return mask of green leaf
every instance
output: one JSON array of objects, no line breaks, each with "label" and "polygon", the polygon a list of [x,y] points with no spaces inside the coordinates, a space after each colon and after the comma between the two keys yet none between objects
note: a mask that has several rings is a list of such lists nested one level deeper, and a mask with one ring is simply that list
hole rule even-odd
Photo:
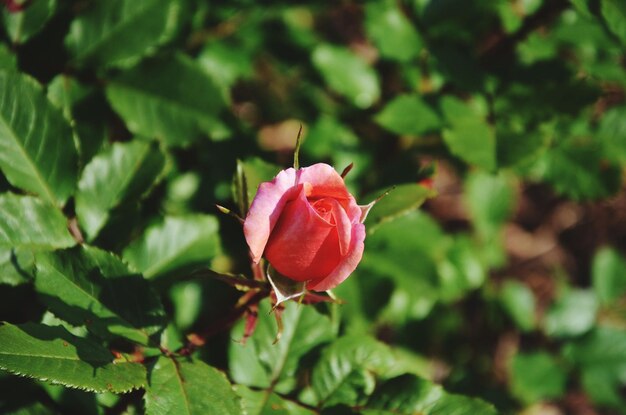
[{"label": "green leaf", "polygon": [[[233,342],[229,347],[228,360],[229,358],[229,375],[235,383],[260,388],[271,388],[270,373],[260,361],[258,357],[257,342],[249,340],[244,343],[239,343]],[[236,341],[243,338],[246,323],[243,319],[231,330],[231,337]],[[262,321],[269,318],[274,318],[274,316],[259,313],[258,318]],[[276,338],[276,332],[269,334],[263,334],[263,336],[274,336],[270,339]],[[257,334],[258,328],[256,328],[252,338],[260,335]],[[263,323],[261,327],[266,326]]]},{"label": "green leaf", "polygon": [[21,74],[0,70],[0,167],[8,180],[12,185],[37,194],[49,202],[62,205],[73,192],[76,184],[77,168],[77,153],[73,143],[71,128],[59,110],[49,103],[39,85],[31,78]]},{"label": "green leaf", "polygon": [[314,412],[295,403],[282,398],[278,395],[270,390],[254,390],[242,385],[236,385],[236,391],[242,398],[244,408],[247,415],[314,415]]},{"label": "green leaf", "polygon": [[167,194],[166,199],[163,203],[165,212],[172,214],[180,214],[188,212],[192,208],[192,204],[195,200],[194,197],[197,193],[201,180],[200,175],[196,172],[192,171],[176,175],[172,177],[166,182],[167,188]]},{"label": "green leaf", "polygon": [[603,305],[609,305],[621,298],[626,294],[626,261],[616,250],[609,248],[603,248],[597,252],[593,259],[592,268],[592,282],[594,291],[599,301]]},{"label": "green leaf", "polygon": [[176,34],[183,10],[181,2],[173,0],[144,0],[140,1],[126,0],[91,1],[84,10],[72,23],[65,41],[66,46],[76,64],[99,67],[114,66],[129,66],[138,61],[141,57],[152,54],[156,51],[157,47],[169,41]]},{"label": "green leaf", "polygon": [[6,412],[5,415],[56,415],[54,411],[39,402],[30,403],[23,406],[18,409],[12,410],[10,412]]},{"label": "green leaf", "polygon": [[55,14],[57,7],[57,0],[37,0],[26,6],[24,10],[16,12],[10,12],[7,7],[2,9],[2,18],[6,32],[8,33],[9,37],[14,44],[20,44],[25,42],[38,33],[45,25],[50,18]]},{"label": "green leaf", "polygon": [[[312,10],[307,7],[301,7],[293,3],[281,10],[281,23],[285,25],[285,30],[284,35],[287,36],[290,42],[300,48],[304,48],[309,49],[319,42],[319,36],[317,31],[310,19]],[[256,42],[251,42],[248,39],[248,44]]]},{"label": "green leaf", "polygon": [[164,313],[160,300],[147,281],[139,275],[133,275],[122,261],[110,253],[94,248],[83,246],[72,249],[36,255],[36,271],[35,287],[42,300],[54,314],[76,326],[84,325],[94,334],[107,339],[120,336],[144,345],[149,344],[150,336],[162,329]]},{"label": "green leaf", "polygon": [[614,365],[625,365],[624,356],[624,352],[626,352],[626,332],[618,328],[599,326],[585,336],[578,339],[567,344],[564,349],[564,355],[577,364],[586,367],[601,366],[607,369]]},{"label": "green leaf", "polygon": [[35,197],[29,196],[20,196],[10,193],[0,194],[0,215],[3,219],[0,223],[0,283],[12,285],[17,285],[28,282],[32,279],[34,272],[34,252],[51,250],[73,246],[75,242],[67,229],[67,220],[57,208]]},{"label": "green leaf", "polygon": [[[322,159],[336,156],[338,152],[345,157],[353,157],[358,158],[360,139],[344,122],[330,115],[321,115],[306,133],[306,139],[302,151],[316,158]],[[354,169],[359,169],[360,166],[355,162]],[[340,167],[336,161],[333,165]],[[353,174],[352,170],[349,176]],[[361,158],[365,155],[360,155]]]},{"label": "green leaf", "polygon": [[0,248],[0,284],[5,284],[13,286],[29,282],[33,278],[34,272],[34,257],[32,251],[27,249],[14,249]]},{"label": "green leaf", "polygon": [[363,144],[350,125],[332,115],[322,114],[315,122],[306,133],[306,138],[301,151],[307,159],[320,160],[326,160],[340,171],[352,163],[353,167],[343,179],[349,191],[354,194],[358,193],[360,178],[371,170],[371,164],[372,154],[364,150]]},{"label": "green leaf", "polygon": [[563,351],[564,355],[582,371],[582,381],[584,389],[594,402],[605,405],[622,409],[626,408],[626,402],[621,391],[626,384],[626,358],[626,332],[620,328],[613,328],[600,326],[588,334],[566,345]]},{"label": "green leaf", "polygon": [[17,59],[16,57],[3,42],[0,46],[0,71],[5,70],[13,70],[17,69]]},{"label": "green leaf", "polygon": [[198,317],[202,309],[203,299],[202,288],[197,281],[183,281],[172,286],[170,290],[170,296],[174,306],[174,321],[180,330],[189,330]]},{"label": "green leaf", "polygon": [[579,13],[583,16],[586,17],[592,17],[593,15],[589,9],[589,7],[588,0],[570,0],[570,1],[577,11]]},{"label": "green leaf", "polygon": [[82,84],[75,79],[64,74],[61,74],[52,79],[47,86],[47,96],[50,101],[58,107],[62,109],[66,117],[71,121],[72,119],[72,115],[71,110],[73,106],[79,103],[87,97],[92,92],[93,88],[87,86]]},{"label": "green leaf", "polygon": [[387,369],[384,375],[385,378],[391,378],[406,374],[412,374],[425,379],[430,380],[436,375],[436,365],[428,357],[420,355],[408,349],[396,346],[394,346],[392,350],[393,360],[392,366]]},{"label": "green leaf", "polygon": [[238,79],[251,77],[254,72],[252,59],[249,52],[244,49],[227,44],[226,42],[212,41],[207,44],[198,56],[198,61],[203,69],[215,80],[217,84],[223,87],[224,91],[228,91]]},{"label": "green leaf", "polygon": [[507,280],[503,285],[500,294],[500,300],[503,306],[516,324],[522,331],[529,331],[535,328],[535,312],[536,302],[533,292],[523,283],[513,280]]},{"label": "green leaf", "polygon": [[480,287],[484,283],[486,276],[486,272],[473,243],[470,239],[461,235],[453,239],[452,243],[446,253],[444,258],[435,258],[439,281],[440,289],[440,296],[443,301],[450,302],[460,299],[467,291]]},{"label": "green leaf", "polygon": [[603,17],[608,27],[621,41],[623,45],[626,45],[626,4],[620,0],[602,0],[600,10]]},{"label": "green leaf", "polygon": [[53,327],[35,324],[13,325],[6,323],[0,327],[0,368],[16,374],[75,388],[96,392],[106,392],[124,393],[144,386],[146,382],[146,370],[141,364],[123,360],[114,362],[111,352],[93,341],[73,336],[66,330],[59,326]]},{"label": "green leaf", "polygon": [[615,372],[598,368],[590,368],[583,370],[581,377],[582,386],[586,394],[590,399],[594,403],[598,406],[616,408],[616,413],[623,413],[626,409],[626,401],[623,397],[623,388],[626,383],[623,380],[626,369],[624,365],[616,366],[622,372]]},{"label": "green leaf", "polygon": [[184,415],[201,414],[240,415],[242,411],[241,399],[235,393],[225,375],[216,369],[199,360],[182,358],[175,360],[174,358],[160,357],[149,372],[149,380],[145,395],[146,411],[147,415],[178,414]]},{"label": "green leaf", "polygon": [[73,326],[67,322],[55,316],[52,312],[46,311],[42,317],[40,323],[47,326],[61,326],[67,330],[70,333],[75,336],[82,338],[88,337],[89,333],[85,326]]},{"label": "green leaf", "polygon": [[497,148],[497,162],[499,168],[519,166],[537,159],[548,147],[553,135],[550,124],[546,124],[542,127],[530,130],[526,130],[520,125],[523,121],[515,120],[508,125],[504,119],[498,118],[496,122]]},{"label": "green leaf", "polygon": [[415,28],[399,8],[395,1],[383,0],[367,3],[365,10],[365,27],[368,36],[375,44],[383,57],[394,59],[401,61],[407,61],[417,56],[420,52],[422,48],[422,43],[419,34]]},{"label": "green leaf", "polygon": [[145,231],[144,235],[126,248],[123,253],[123,257],[131,266],[140,271],[148,278],[156,278],[165,276],[179,270],[204,265],[209,265],[212,258],[220,252],[220,241],[218,231],[218,222],[214,216],[198,214],[178,217],[171,216],[165,217],[164,222],[150,227]]},{"label": "green leaf", "polygon": [[[369,252],[364,258],[357,275],[362,274],[369,280],[360,282],[360,292],[357,297],[361,299],[361,311],[358,315],[359,319],[367,316],[371,318],[375,316],[384,323],[395,326],[403,324],[411,320],[424,318],[431,310],[440,297],[435,266],[432,261],[421,252],[410,254],[409,249],[396,251],[391,249],[373,255],[371,247]],[[345,296],[340,288],[338,294]],[[351,306],[356,300],[350,300]],[[414,277],[419,274],[419,278]]]},{"label": "green leaf", "polygon": [[546,399],[553,399],[561,397],[566,391],[567,374],[564,368],[549,354],[545,352],[538,352],[527,354],[518,354],[513,357],[510,363],[511,383],[511,390],[516,397],[526,404],[531,404]]},{"label": "green leaf", "polygon": [[[362,262],[357,270],[367,271],[367,279],[360,279],[362,287],[370,289],[365,295],[364,303],[370,309],[374,304],[383,302],[381,311],[386,321],[395,324],[401,324],[408,319],[417,319],[424,318],[439,299],[439,279],[436,260],[446,259],[446,251],[451,247],[451,240],[446,237],[435,221],[426,214],[416,211],[402,217],[384,224],[374,233],[368,237],[366,248]],[[393,284],[389,299],[385,301],[383,296],[384,290],[376,286],[376,279],[380,285],[390,280]]]},{"label": "green leaf", "polygon": [[397,134],[419,136],[430,131],[437,130],[441,125],[441,120],[438,114],[416,94],[404,94],[396,97],[386,105],[382,111],[375,116],[375,121],[380,125],[386,129]]},{"label": "green leaf", "polygon": [[29,196],[20,196],[10,193],[0,194],[0,215],[2,219],[0,223],[0,249],[23,248],[37,250],[50,250],[72,246],[76,243],[67,230],[67,220],[57,208],[35,197]]},{"label": "green leaf", "polygon": [[115,143],[92,159],[90,163],[84,169],[78,185],[78,191],[76,197],[76,211],[79,222],[90,240],[94,239],[108,220],[110,210],[128,201],[138,199],[149,190],[158,178],[165,164],[165,159],[158,147],[139,140],[134,140],[127,143]]},{"label": "green leaf", "polygon": [[[437,192],[420,185],[407,183],[396,186],[389,191],[384,197],[374,204],[366,219],[366,226],[368,233],[372,233],[382,224],[409,213],[413,211],[423,204],[426,200],[435,196]],[[374,197],[379,197],[385,192],[382,190],[365,198],[365,200],[370,200]]]},{"label": "green leaf", "polygon": [[469,164],[477,166],[490,171],[496,169],[496,139],[494,130],[479,112],[457,98],[449,97],[444,97],[441,102],[442,109],[448,122],[451,127],[443,131],[443,139],[452,154]]},{"label": "green leaf", "polygon": [[312,386],[318,401],[318,406],[325,407],[340,404],[355,405],[362,404],[366,398],[373,392],[376,381],[375,374],[382,375],[394,364],[390,349],[385,345],[367,336],[347,336],[339,339],[325,349],[313,370],[311,381]]},{"label": "green leaf", "polygon": [[498,413],[492,405],[482,400],[460,395],[448,394],[436,403],[429,414],[434,415],[447,415],[451,414],[458,415],[497,415]]},{"label": "green leaf", "polygon": [[484,283],[487,273],[475,243],[465,235],[449,236],[444,233],[435,221],[426,214],[419,211],[415,211],[405,216],[384,224],[368,237],[366,250],[359,269],[368,271],[360,285],[372,291],[365,295],[369,314],[374,312],[371,306],[377,304],[381,307],[380,315],[387,324],[400,325],[411,319],[422,319],[427,315],[437,301],[450,302],[457,300],[471,290],[479,287]]},{"label": "green leaf", "polygon": [[361,411],[362,415],[412,415],[416,414],[425,415],[497,415],[496,410],[492,406],[481,400],[459,395],[450,394],[444,391],[440,386],[413,375],[404,375],[389,380],[378,387]]},{"label": "green leaf", "polygon": [[[232,378],[237,383],[250,386],[267,388],[271,385],[276,385],[276,390],[286,392],[290,391],[295,385],[295,376],[299,367],[300,359],[309,351],[320,344],[331,340],[333,335],[332,325],[328,318],[320,314],[313,307],[300,305],[294,302],[287,302],[282,313],[282,317],[284,329],[280,340],[274,344],[278,330],[274,316],[270,314],[271,307],[268,301],[262,301],[259,308],[257,328],[252,336],[245,345],[233,343],[230,349],[229,358]],[[253,361],[260,362],[260,368],[254,364],[250,365]]]},{"label": "green leaf", "polygon": [[598,199],[610,196],[619,190],[621,183],[620,168],[608,160],[603,153],[603,149],[596,140],[584,138],[579,140],[576,136],[562,141],[558,146],[543,154],[534,167],[536,175],[541,179],[551,184],[559,192],[575,200],[592,199]]},{"label": "green leaf", "polygon": [[[365,252],[368,254],[377,252],[379,248],[387,247],[391,251],[398,253],[402,252],[403,248],[410,248],[410,251],[417,252],[423,252],[432,256],[445,257],[445,251],[450,247],[451,243],[450,239],[443,231],[435,220],[428,214],[418,210],[410,213],[393,221],[386,223],[367,240],[373,249]],[[418,228],[421,232],[414,232]]]},{"label": "green leaf", "polygon": [[473,219],[473,224],[481,234],[489,235],[498,230],[511,215],[515,206],[514,191],[513,184],[511,178],[503,174],[494,175],[480,171],[473,171],[466,177],[465,188],[465,199],[471,215]]},{"label": "green leaf", "polygon": [[325,160],[329,160],[330,164],[341,170],[350,164],[354,166],[350,173],[343,179],[350,190],[355,190],[352,184],[359,181],[356,179],[362,174],[368,171],[371,155],[364,151],[359,138],[349,125],[330,115],[321,115],[310,128],[306,134],[306,139],[301,151],[306,155],[314,159]]},{"label": "green leaf", "polygon": [[598,135],[604,146],[604,153],[606,157],[622,165],[626,165],[626,108],[622,107],[617,107],[609,110],[604,114],[601,120]]},{"label": "green leaf", "polygon": [[589,290],[581,289],[565,289],[559,296],[556,301],[550,308],[545,317],[544,327],[545,331],[549,336],[558,337],[576,336],[584,333],[590,330],[594,325],[598,308],[598,301],[593,292]]},{"label": "green leaf", "polygon": [[47,93],[48,99],[62,110],[65,117],[72,123],[78,137],[78,148],[79,156],[82,166],[88,161],[100,150],[104,143],[108,141],[111,130],[107,124],[110,120],[108,104],[95,84],[84,84],[68,74],[60,74],[51,80],[47,87]]},{"label": "green leaf", "polygon": [[150,60],[112,79],[106,88],[106,95],[113,108],[124,120],[128,129],[133,133],[151,138],[156,137],[171,146],[185,146],[204,134],[208,135],[215,139],[225,138],[229,133],[218,118],[218,114],[224,107],[224,101],[220,90],[211,78],[199,67],[198,63],[181,54],[170,57]]},{"label": "green leaf", "polygon": [[377,74],[367,62],[347,49],[327,44],[323,44],[316,47],[312,53],[312,60],[313,64],[323,77],[327,85],[333,90],[344,96],[354,105],[359,108],[370,108],[379,98],[381,93]]}]

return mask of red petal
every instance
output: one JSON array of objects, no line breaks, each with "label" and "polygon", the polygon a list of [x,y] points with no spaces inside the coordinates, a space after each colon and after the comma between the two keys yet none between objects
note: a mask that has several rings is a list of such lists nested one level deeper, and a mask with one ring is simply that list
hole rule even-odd
[{"label": "red petal", "polygon": [[338,236],[340,251],[341,256],[345,256],[350,248],[352,229],[351,221],[346,212],[339,202],[333,199],[328,199],[333,207],[332,213],[334,218]]},{"label": "red petal", "polygon": [[308,289],[316,291],[325,291],[335,287],[346,279],[356,268],[362,257],[364,248],[365,228],[364,224],[353,224],[352,231],[352,241],[350,250],[347,256],[343,257],[340,262],[328,276],[312,281],[307,284]]},{"label": "red petal", "polygon": [[265,251],[266,257],[278,272],[285,276],[298,281],[305,281],[313,279],[318,279],[327,275],[335,268],[341,259],[338,236],[336,226],[323,219],[310,204],[306,197],[306,187],[302,186],[298,198],[285,205],[281,216],[269,240]]}]

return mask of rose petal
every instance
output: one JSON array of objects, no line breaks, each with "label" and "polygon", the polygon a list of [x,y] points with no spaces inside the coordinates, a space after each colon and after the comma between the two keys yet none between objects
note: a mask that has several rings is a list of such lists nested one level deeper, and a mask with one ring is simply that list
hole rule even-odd
[{"label": "rose petal", "polygon": [[289,168],[280,172],[271,182],[266,182],[259,185],[256,195],[251,205],[244,223],[244,234],[253,257],[253,262],[258,263],[262,255],[270,235],[275,226],[284,207],[287,202],[297,195],[291,189],[295,189],[296,177],[296,172],[293,168]]},{"label": "rose petal", "polygon": [[332,211],[334,205],[330,202],[334,199],[323,198],[325,199],[319,199],[310,204],[315,210],[318,215],[323,219],[330,224],[335,224],[331,221],[334,219]]},{"label": "rose petal", "polygon": [[324,199],[329,201],[333,207],[332,214],[335,220],[339,242],[340,252],[341,256],[345,256],[349,250],[352,233],[351,228],[352,228],[351,221],[346,212],[339,202],[334,199]]},{"label": "rose petal", "polygon": [[298,183],[311,183],[311,191],[307,193],[307,197],[312,198],[322,198],[329,197],[339,201],[346,211],[352,223],[357,223],[361,216],[361,210],[352,196],[348,191],[345,185],[343,178],[336,172],[332,166],[324,163],[320,163],[298,170]]},{"label": "rose petal", "polygon": [[338,237],[335,225],[331,224],[319,216],[306,197],[306,188],[301,185],[301,190],[297,198],[286,204],[266,246],[265,255],[268,260],[277,271],[283,275],[298,281],[304,281],[321,278],[331,273],[341,260]]},{"label": "rose petal", "polygon": [[324,163],[319,163],[308,167],[303,168],[298,171],[298,183],[309,183],[312,185],[310,193],[307,193],[307,197],[316,198],[330,197],[337,199],[347,199],[352,198],[346,188],[343,178],[336,172],[332,166]]},{"label": "rose petal", "polygon": [[364,247],[365,231],[365,227],[362,223],[352,224],[352,240],[351,247],[348,253],[328,276],[308,282],[307,288],[316,291],[326,291],[335,287],[346,279],[356,268],[362,257]]},{"label": "rose petal", "polygon": [[363,223],[363,213],[362,208],[358,205],[353,197],[351,197],[348,202],[346,207],[346,211],[350,219],[353,224],[358,223]]}]

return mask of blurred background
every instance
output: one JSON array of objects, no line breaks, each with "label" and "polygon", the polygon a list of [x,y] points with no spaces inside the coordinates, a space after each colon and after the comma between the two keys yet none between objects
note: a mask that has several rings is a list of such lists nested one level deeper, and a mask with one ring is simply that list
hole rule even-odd
[{"label": "blurred background", "polygon": [[[622,0],[492,0],[252,1],[153,0],[137,2],[64,0],[2,0],[0,66],[28,73],[44,85],[49,99],[73,122],[81,166],[88,166],[94,156],[134,137],[157,138],[163,157],[162,167],[152,173],[159,180],[119,200],[104,223],[77,223],[89,242],[121,254],[147,228],[158,226],[163,217],[214,212],[214,202],[235,209],[231,184],[239,159],[251,188],[291,164],[296,135],[303,125],[302,165],[325,161],[341,172],[350,162],[355,164],[345,181],[362,205],[397,184],[390,197],[393,213],[369,222],[364,259],[354,275],[334,291],[345,303],[338,309],[342,333],[368,333],[408,354],[415,371],[455,392],[485,398],[504,413],[593,415],[626,413],[626,196],[624,184],[626,160],[626,3]],[[165,285],[166,306],[181,334],[204,327],[235,302],[238,294],[216,281],[168,281]],[[28,282],[8,270],[10,261],[1,257],[0,319],[18,323],[40,319],[45,310]],[[238,222],[220,216],[220,247],[210,265],[217,271],[250,274],[246,246]],[[214,337],[204,356],[215,366],[228,368],[229,332]],[[108,33],[106,25],[117,19],[128,24]],[[187,258],[186,267],[203,263],[201,254]],[[70,216],[81,207],[71,201],[65,211]],[[14,189],[0,174],[1,191]],[[201,222],[184,232],[203,231]]]}]

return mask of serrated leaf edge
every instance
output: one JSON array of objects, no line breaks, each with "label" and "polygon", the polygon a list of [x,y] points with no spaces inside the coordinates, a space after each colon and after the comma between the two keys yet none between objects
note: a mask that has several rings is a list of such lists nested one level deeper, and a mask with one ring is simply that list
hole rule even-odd
[{"label": "serrated leaf edge", "polygon": [[[111,389],[106,388],[102,389],[94,388],[83,386],[69,382],[65,382],[52,379],[48,377],[38,376],[20,372],[21,371],[14,370],[0,364],[0,369],[21,377],[28,378],[51,383],[51,384],[60,385],[73,389],[96,393],[110,392],[115,393],[128,393],[134,390],[138,390],[143,388],[146,386],[147,380],[142,382],[140,385],[134,385],[130,388],[126,389],[116,389],[112,387]],[[111,364],[116,364],[112,362]]]}]

